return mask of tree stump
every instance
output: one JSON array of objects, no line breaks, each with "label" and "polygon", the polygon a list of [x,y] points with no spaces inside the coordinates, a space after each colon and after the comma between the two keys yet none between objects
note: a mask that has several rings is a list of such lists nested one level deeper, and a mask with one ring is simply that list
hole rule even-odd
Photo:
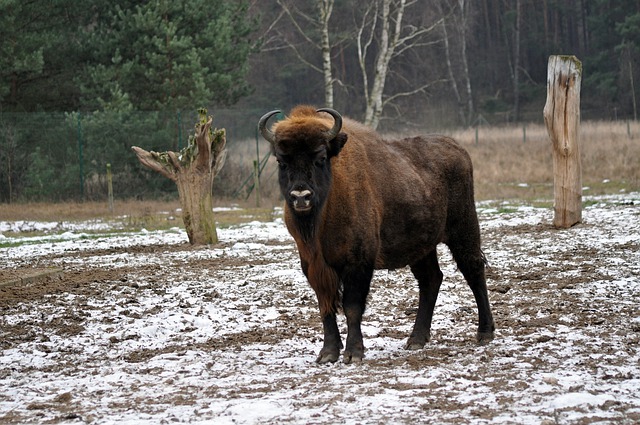
[{"label": "tree stump", "polygon": [[187,146],[178,153],[170,151],[158,153],[133,146],[133,150],[142,164],[170,179],[176,183],[182,208],[182,217],[189,240],[192,245],[214,244],[218,242],[213,210],[212,185],[215,176],[223,166],[226,155],[226,133],[224,129],[211,130],[212,122],[212,116],[207,117],[207,109],[199,109],[199,121],[195,127],[195,135],[190,136]]},{"label": "tree stump", "polygon": [[574,56],[550,56],[548,64],[547,97],[543,113],[545,122],[553,147],[554,191],[554,226],[558,228],[568,228],[582,221],[582,187],[581,164],[579,143],[580,105],[580,92],[582,72],[582,63]]}]

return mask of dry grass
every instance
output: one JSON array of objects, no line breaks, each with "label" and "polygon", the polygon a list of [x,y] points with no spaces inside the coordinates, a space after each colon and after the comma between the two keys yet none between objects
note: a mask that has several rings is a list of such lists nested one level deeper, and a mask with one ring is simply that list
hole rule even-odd
[{"label": "dry grass", "polygon": [[107,202],[83,202],[47,203],[26,203],[0,204],[0,221],[4,220],[15,221],[19,220],[36,221],[79,220],[86,220],[101,217],[128,217],[132,220],[143,220],[149,216],[154,216],[161,212],[171,214],[181,207],[177,199],[173,201],[138,201],[134,200],[114,201],[114,211],[110,213]]},{"label": "dry grass", "polygon": [[[473,160],[475,169],[476,200],[520,199],[528,201],[553,199],[552,148],[544,126],[527,124],[525,142],[523,126],[479,127],[476,143],[476,129],[471,129],[448,132],[468,150]],[[582,159],[583,185],[588,188],[583,194],[590,195],[640,190],[640,124],[620,122],[582,122],[580,146]],[[88,219],[97,217],[124,216],[134,225],[141,223],[148,226],[161,211],[175,214],[180,205],[178,199],[168,202],[154,201],[116,200],[113,213],[109,212],[105,202],[68,203],[54,204],[0,204],[0,220],[39,220]],[[254,193],[246,199],[246,192],[239,193],[239,198],[232,199],[221,197],[222,189],[213,188],[217,206],[228,206],[234,204],[247,208],[253,208],[257,216],[269,216],[274,206],[282,205],[271,159],[264,170],[262,182],[260,209],[255,209],[256,201]],[[232,182],[227,185],[234,188],[251,173],[256,155],[255,141],[244,141],[229,145],[229,155],[224,169],[228,169],[225,178]],[[217,215],[225,223],[233,223],[244,218],[235,213],[222,213]],[[260,157],[269,152],[265,141],[260,143],[259,150]]]},{"label": "dry grass", "polygon": [[[475,129],[453,132],[452,136],[468,149],[474,163],[476,187],[476,196],[478,200],[515,198],[528,200],[553,198],[553,177],[552,146],[544,126],[528,124],[523,132],[523,126],[479,128],[477,143]],[[622,190],[635,191],[640,190],[640,124],[619,122],[583,122],[580,131],[580,142],[583,187],[585,195],[593,195],[618,192]],[[523,138],[526,131],[526,142]]]}]

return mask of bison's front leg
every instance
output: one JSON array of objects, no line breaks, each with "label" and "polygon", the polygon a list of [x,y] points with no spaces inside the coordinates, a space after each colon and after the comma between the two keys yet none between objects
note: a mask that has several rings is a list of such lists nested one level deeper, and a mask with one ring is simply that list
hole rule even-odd
[{"label": "bison's front leg", "polygon": [[347,364],[354,362],[361,362],[364,356],[364,347],[361,326],[362,319],[373,273],[373,267],[363,267],[361,268],[355,268],[347,272],[343,276],[343,310],[346,316],[348,331],[345,350],[343,354],[343,361]]},{"label": "bison's front leg", "polygon": [[338,359],[340,351],[343,347],[336,320],[336,316],[335,313],[329,313],[323,317],[324,342],[323,347],[320,352],[316,362],[320,364],[331,362],[336,362]]},{"label": "bison's front leg", "polygon": [[347,321],[348,331],[345,350],[343,354],[343,360],[346,365],[353,362],[361,363],[364,356],[364,349],[363,338],[361,330],[361,321],[363,313],[363,307],[351,305],[343,307]]}]

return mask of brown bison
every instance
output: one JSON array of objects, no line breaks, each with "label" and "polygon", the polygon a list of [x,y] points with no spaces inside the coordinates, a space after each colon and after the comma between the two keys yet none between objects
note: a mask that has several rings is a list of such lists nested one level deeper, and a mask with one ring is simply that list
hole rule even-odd
[{"label": "brown bison", "polygon": [[298,106],[283,120],[268,128],[267,122],[277,111],[268,112],[259,121],[259,131],[269,143],[279,165],[279,184],[285,200],[285,222],[298,247],[302,269],[317,296],[324,330],[324,343],[317,359],[319,363],[336,362],[343,345],[335,318],[340,305],[346,317],[348,330],[343,358],[345,363],[363,360],[364,350],[361,323],[374,269],[396,269],[409,265],[419,284],[419,305],[414,327],[406,345],[407,349],[421,349],[429,339],[434,307],[443,276],[438,264],[436,246],[442,242],[447,245],[474,295],[479,313],[478,341],[483,342],[493,339],[494,324],[490,308],[484,272],[485,259],[481,251],[479,226],[474,203],[472,166],[468,153],[452,139],[442,136],[427,136],[388,141],[369,128],[328,108],[318,109],[308,106]]}]

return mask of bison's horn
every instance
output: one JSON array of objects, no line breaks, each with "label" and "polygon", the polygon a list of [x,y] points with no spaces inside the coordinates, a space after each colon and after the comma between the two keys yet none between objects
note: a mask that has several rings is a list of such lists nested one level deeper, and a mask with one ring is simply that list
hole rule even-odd
[{"label": "bison's horn", "polygon": [[260,119],[258,124],[258,128],[262,137],[272,144],[275,142],[275,135],[271,130],[266,127],[267,122],[269,118],[276,114],[281,113],[281,110],[274,110],[263,115]]},{"label": "bison's horn", "polygon": [[331,115],[334,119],[334,125],[331,129],[326,132],[327,140],[331,140],[335,138],[341,130],[342,126],[342,116],[336,111],[330,108],[321,108],[316,110],[319,112],[325,112]]}]

